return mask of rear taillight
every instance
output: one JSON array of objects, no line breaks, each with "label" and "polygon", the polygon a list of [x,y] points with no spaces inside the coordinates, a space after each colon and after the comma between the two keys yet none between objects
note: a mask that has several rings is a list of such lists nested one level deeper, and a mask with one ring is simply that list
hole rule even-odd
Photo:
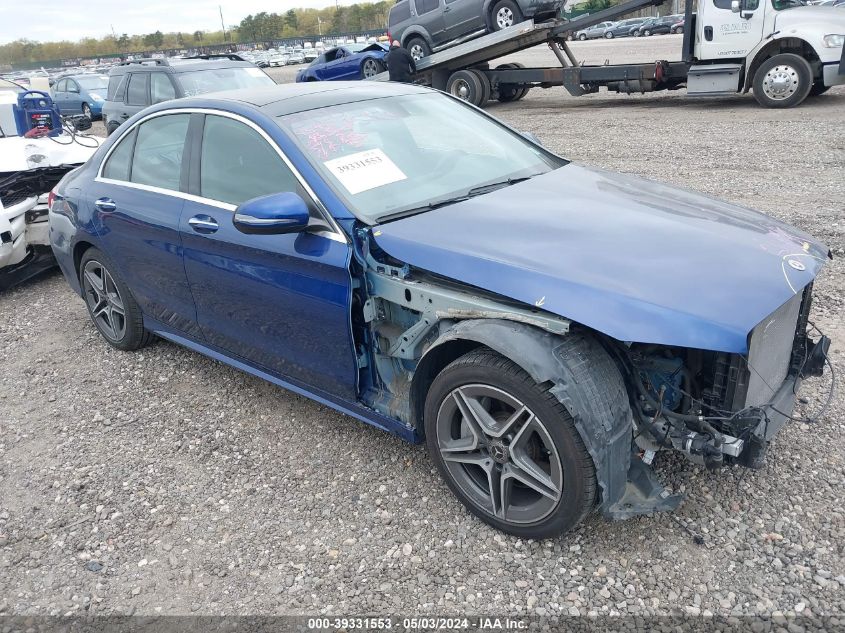
[{"label": "rear taillight", "polygon": [[48,210],[52,210],[53,203],[56,197],[55,189],[54,189],[49,192],[48,197],[47,203],[48,205]]}]

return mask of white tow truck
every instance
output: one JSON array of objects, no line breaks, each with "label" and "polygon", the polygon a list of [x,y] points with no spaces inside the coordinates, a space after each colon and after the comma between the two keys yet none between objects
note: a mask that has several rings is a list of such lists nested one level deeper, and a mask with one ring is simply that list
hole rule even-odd
[{"label": "white tow truck", "polygon": [[[523,98],[530,88],[562,86],[575,96],[597,92],[601,86],[624,94],[686,88],[689,96],[731,95],[751,91],[762,106],[781,108],[797,106],[811,95],[818,95],[835,85],[845,84],[845,58],[842,51],[845,38],[845,8],[829,6],[806,6],[803,0],[698,0],[696,11],[693,0],[687,2],[683,42],[678,61],[659,60],[652,63],[589,65],[578,63],[566,40],[577,31],[607,20],[614,20],[651,5],[660,5],[665,0],[631,0],[573,21],[559,20],[538,24],[528,21],[442,50],[417,62],[417,80],[480,106],[488,100],[511,101]],[[530,69],[514,63],[490,67],[489,61],[547,42],[561,66]]]}]

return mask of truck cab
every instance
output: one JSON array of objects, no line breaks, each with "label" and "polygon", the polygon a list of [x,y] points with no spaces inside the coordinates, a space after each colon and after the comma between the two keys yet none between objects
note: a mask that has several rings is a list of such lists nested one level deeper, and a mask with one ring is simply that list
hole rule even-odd
[{"label": "truck cab", "polygon": [[797,105],[809,96],[820,94],[832,86],[845,83],[845,66],[843,62],[843,40],[845,36],[845,11],[832,6],[806,6],[802,0],[703,0],[694,19],[694,29],[687,29],[694,38],[685,42],[692,52],[688,94],[721,94],[752,91],[758,102],[766,107],[789,107]]}]

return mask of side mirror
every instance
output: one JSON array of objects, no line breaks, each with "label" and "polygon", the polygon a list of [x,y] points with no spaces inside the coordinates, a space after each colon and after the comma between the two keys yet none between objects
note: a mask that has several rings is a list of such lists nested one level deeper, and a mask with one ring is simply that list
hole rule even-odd
[{"label": "side mirror", "polygon": [[303,199],[295,193],[289,192],[284,192],[256,198],[246,201],[236,209],[233,222],[235,227],[244,233],[259,234],[284,234],[301,232],[308,226],[310,217],[307,205]]},{"label": "side mirror", "polygon": [[731,11],[734,13],[739,13],[741,9],[741,5],[740,0],[732,0],[731,5]]}]

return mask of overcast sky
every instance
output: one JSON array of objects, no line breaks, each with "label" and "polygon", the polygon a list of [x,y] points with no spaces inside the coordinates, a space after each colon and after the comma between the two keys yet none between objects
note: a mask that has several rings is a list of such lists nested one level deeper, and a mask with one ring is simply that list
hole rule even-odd
[{"label": "overcast sky", "polygon": [[218,5],[222,6],[226,27],[238,24],[244,16],[262,11],[281,13],[295,7],[309,7],[320,8],[333,5],[335,0],[296,0],[292,2],[281,3],[270,0],[172,0],[168,2],[157,0],[38,0],[32,3],[21,0],[0,0],[0,44],[22,38],[40,41],[75,40],[88,36],[100,37],[111,33],[112,26],[117,34],[144,34],[160,30],[164,32],[175,31],[220,30],[220,19]]}]

